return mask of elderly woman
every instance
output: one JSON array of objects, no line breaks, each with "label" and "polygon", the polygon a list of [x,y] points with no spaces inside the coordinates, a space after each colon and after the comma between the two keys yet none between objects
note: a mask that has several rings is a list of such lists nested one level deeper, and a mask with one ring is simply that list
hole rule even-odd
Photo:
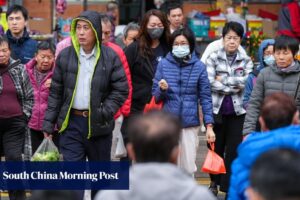
[{"label": "elderly woman", "polygon": [[[33,90],[24,66],[18,61],[11,59],[11,50],[8,41],[4,36],[0,36],[0,106],[0,143],[3,148],[6,161],[22,161],[22,154],[25,137],[25,132],[28,120],[31,115],[31,111],[33,104]],[[25,199],[25,191],[9,191],[9,195],[10,199]]]},{"label": "elderly woman", "polygon": [[[44,42],[39,43],[37,47],[37,51],[34,58],[25,65],[28,74],[32,85],[34,90],[34,104],[31,118],[28,125],[30,129],[31,137],[32,151],[35,152],[42,141],[44,137],[42,130],[42,126],[46,109],[48,102],[49,89],[51,84],[51,79],[53,74],[54,62],[55,51],[55,47],[52,43],[47,41],[42,41]],[[57,145],[57,135],[54,135],[54,140]]]},{"label": "elderly woman", "polygon": [[243,35],[243,29],[242,25],[236,22],[229,22],[224,26],[222,34],[224,47],[219,50],[215,51],[206,59],[206,63],[209,80],[211,85],[213,104],[213,111],[215,119],[214,130],[216,135],[215,150],[220,156],[224,158],[227,173],[223,175],[211,175],[211,179],[210,190],[216,195],[218,192],[217,185],[220,185],[220,191],[227,192],[229,184],[229,179],[231,171],[230,167],[232,162],[237,157],[236,150],[242,139],[242,131],[244,119],[246,111],[243,107],[243,92],[247,78],[253,68],[253,64],[250,58],[238,48],[241,42]]},{"label": "elderly woman", "polygon": [[298,91],[299,87],[300,79],[300,66],[299,62],[295,59],[295,55],[296,55],[299,49],[299,43],[297,39],[287,36],[282,36],[275,38],[274,50],[275,64],[261,71],[256,81],[256,84],[252,92],[249,104],[248,103],[247,113],[244,124],[243,132],[244,136],[256,130],[255,129],[256,123],[258,119],[260,111],[260,106],[266,96],[274,92],[280,91],[286,93],[291,96],[295,98],[298,109],[300,108],[299,102],[300,94]]}]

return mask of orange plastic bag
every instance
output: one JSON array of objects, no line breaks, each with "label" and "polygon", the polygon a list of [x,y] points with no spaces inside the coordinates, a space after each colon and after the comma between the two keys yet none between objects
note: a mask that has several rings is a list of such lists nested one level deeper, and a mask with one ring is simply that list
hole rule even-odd
[{"label": "orange plastic bag", "polygon": [[151,101],[147,104],[146,104],[144,109],[144,113],[146,113],[152,110],[161,110],[163,106],[163,102],[161,101],[158,103],[155,102],[155,98],[154,95],[151,99]]},{"label": "orange plastic bag", "polygon": [[210,143],[211,150],[209,149],[203,165],[202,168],[202,172],[213,174],[224,174],[226,173],[226,169],[225,166],[224,161],[218,154],[214,152],[214,143]]}]

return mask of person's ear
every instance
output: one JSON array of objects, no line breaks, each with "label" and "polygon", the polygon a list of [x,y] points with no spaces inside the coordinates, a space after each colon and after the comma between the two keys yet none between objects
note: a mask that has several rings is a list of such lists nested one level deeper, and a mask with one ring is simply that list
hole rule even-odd
[{"label": "person's ear", "polygon": [[136,161],[136,158],[133,146],[131,143],[128,143],[126,146],[127,151],[128,155],[131,160]]},{"label": "person's ear", "polygon": [[177,147],[174,147],[171,153],[170,158],[170,163],[172,163],[176,165],[177,163],[178,158],[179,154],[179,146],[175,146]]},{"label": "person's ear", "polygon": [[261,115],[259,118],[259,123],[261,127],[261,130],[264,131],[268,131],[269,130],[265,123],[264,119],[263,119]]},{"label": "person's ear", "polygon": [[297,125],[300,124],[299,115],[299,111],[297,110],[294,115],[293,118],[292,123],[293,125]]},{"label": "person's ear", "polygon": [[246,189],[246,194],[248,199],[251,200],[263,200],[265,199],[260,196],[262,195],[260,195],[251,187],[250,187]]}]

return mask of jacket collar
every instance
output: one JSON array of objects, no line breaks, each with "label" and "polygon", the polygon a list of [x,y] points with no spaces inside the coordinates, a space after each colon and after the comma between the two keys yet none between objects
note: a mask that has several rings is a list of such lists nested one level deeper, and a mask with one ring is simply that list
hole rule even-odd
[{"label": "jacket collar", "polygon": [[30,33],[28,33],[26,28],[24,28],[24,31],[22,37],[19,38],[15,38],[12,34],[10,30],[8,29],[6,33],[8,39],[14,43],[22,43],[29,39],[30,39],[29,34]]},{"label": "jacket collar", "polygon": [[[224,47],[221,48],[221,49],[217,51],[217,55],[218,59],[227,60],[226,52]],[[237,51],[237,55],[235,59],[236,60],[238,61],[243,60],[249,57],[247,55],[243,53],[238,49]]]}]

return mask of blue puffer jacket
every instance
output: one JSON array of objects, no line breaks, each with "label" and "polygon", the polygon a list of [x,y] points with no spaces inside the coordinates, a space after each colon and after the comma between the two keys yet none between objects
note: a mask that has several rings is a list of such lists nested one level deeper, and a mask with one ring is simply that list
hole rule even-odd
[{"label": "blue puffer jacket", "polygon": [[[199,126],[200,122],[199,121],[198,106],[200,101],[203,111],[205,124],[213,123],[212,100],[210,86],[205,65],[201,62],[194,53],[188,63],[181,64],[175,60],[173,56],[169,53],[166,58],[162,59],[158,65],[154,80],[152,91],[153,96],[155,96],[157,102],[161,100],[164,102],[163,110],[174,114],[181,118],[183,128],[190,127]],[[161,91],[158,84],[161,79],[165,79],[167,82],[169,87],[167,91]]]},{"label": "blue puffer jacket", "polygon": [[232,165],[232,173],[229,191],[229,200],[246,200],[245,191],[249,186],[249,175],[251,167],[254,163],[258,156],[267,151],[276,148],[290,148],[296,150],[300,152],[300,126],[290,126],[263,133],[254,133],[248,136],[244,142],[239,146],[238,151],[238,156],[235,160]]},{"label": "blue puffer jacket", "polygon": [[23,65],[24,64],[25,64],[33,58],[36,52],[37,48],[37,41],[34,40],[29,37],[29,34],[25,27],[23,35],[21,38],[17,38],[13,37],[11,31],[9,30],[7,30],[6,35],[8,39],[12,53],[11,57],[15,59],[15,60],[19,59]]},{"label": "blue puffer jacket", "polygon": [[246,82],[244,91],[243,100],[243,107],[246,109],[251,96],[251,93],[256,82],[256,79],[260,71],[266,66],[264,62],[264,51],[266,47],[270,45],[274,45],[275,41],[274,39],[266,39],[265,41],[264,39],[260,45],[258,53],[259,63],[255,70],[252,71],[249,75]]}]

